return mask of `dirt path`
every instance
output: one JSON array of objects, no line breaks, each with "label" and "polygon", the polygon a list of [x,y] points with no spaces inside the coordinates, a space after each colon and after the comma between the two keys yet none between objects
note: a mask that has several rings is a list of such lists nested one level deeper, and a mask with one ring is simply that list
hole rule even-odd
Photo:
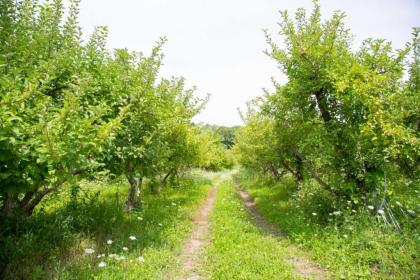
[{"label": "dirt path", "polygon": [[213,186],[210,191],[206,199],[199,208],[192,218],[194,224],[191,233],[185,241],[183,247],[181,255],[182,265],[183,268],[189,275],[181,279],[191,280],[200,279],[200,277],[195,270],[199,263],[199,257],[204,245],[208,242],[209,238],[209,216],[213,208],[215,199],[217,192],[217,186]]},{"label": "dirt path", "polygon": [[[292,255],[287,259],[293,267],[295,273],[305,278],[309,278],[317,280],[328,279],[326,272],[320,268],[313,262],[303,256],[296,254],[298,248],[291,247]],[[255,218],[254,220],[255,224],[263,229],[266,233],[275,238],[285,237],[285,234],[273,225],[267,221],[264,217],[259,214],[256,208],[256,204],[246,191],[239,188],[238,189],[241,197],[249,213]]]}]

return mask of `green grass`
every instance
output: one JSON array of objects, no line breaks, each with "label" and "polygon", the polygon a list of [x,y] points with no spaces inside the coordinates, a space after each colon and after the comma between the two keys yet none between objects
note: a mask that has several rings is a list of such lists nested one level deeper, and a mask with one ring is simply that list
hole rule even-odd
[{"label": "green grass", "polygon": [[[264,177],[241,173],[236,178],[255,200],[260,213],[288,234],[293,243],[305,249],[313,260],[325,267],[338,279],[419,279],[419,272],[418,261],[420,249],[418,231],[413,231],[409,228],[401,234],[382,228],[371,220],[365,207],[354,208],[355,213],[349,209],[350,214],[343,213],[340,217],[328,216],[324,211],[328,212],[334,203],[322,190],[316,188],[296,190],[293,178],[285,177],[280,183],[276,183]],[[322,220],[322,216],[333,217],[328,221]],[[316,216],[311,214],[316,212]]]},{"label": "green grass", "polygon": [[[211,183],[210,179],[204,179],[203,175],[190,175],[183,179],[179,187],[166,187],[160,194],[156,195],[146,192],[143,199],[143,210],[127,214],[121,209],[127,190],[126,182],[114,184],[100,182],[84,184],[77,195],[69,190],[50,198],[34,216],[20,224],[15,234],[3,239],[2,250],[9,259],[5,275],[6,279],[153,279],[170,278],[180,270],[178,256],[183,241],[191,228],[190,213],[194,211],[207,193]],[[109,257],[109,253],[125,257],[124,261]],[[93,248],[96,252],[90,255],[85,253],[85,248]],[[131,235],[137,237],[135,241],[128,239]],[[106,263],[105,267],[98,266],[101,261]],[[98,258],[98,254],[106,254],[104,258]],[[106,244],[109,239],[114,242],[110,245]],[[144,258],[144,262],[138,260],[140,256]],[[141,216],[143,220],[136,218]],[[127,247],[127,251],[122,250]]]},{"label": "green grass", "polygon": [[212,234],[211,242],[205,250],[202,265],[202,273],[210,279],[299,279],[292,272],[291,268],[285,260],[287,249],[285,244],[276,240],[270,236],[266,236],[262,230],[254,226],[243,206],[242,202],[235,189],[229,181],[224,181],[220,186],[213,211],[210,218],[210,227]]},{"label": "green grass", "polygon": [[[0,260],[8,260],[4,279],[174,279],[182,274],[179,256],[182,244],[191,229],[192,223],[190,217],[207,194],[212,182],[220,185],[214,208],[210,218],[211,240],[205,249],[199,267],[200,273],[211,279],[299,279],[289,264],[289,257],[303,252],[323,267],[327,267],[335,279],[418,279],[419,235],[412,224],[402,235],[386,230],[371,222],[362,208],[357,209],[357,215],[344,214],[330,221],[322,220],[323,211],[328,212],[334,203],[323,191],[315,188],[297,190],[292,179],[287,176],[278,184],[264,177],[241,173],[236,177],[255,200],[260,213],[288,234],[288,238],[276,239],[267,235],[254,224],[230,180],[231,172],[221,172],[210,178],[209,174],[192,174],[185,176],[177,187],[167,187],[157,195],[150,193],[147,188],[144,194],[142,209],[131,213],[123,212],[122,207],[127,191],[127,184],[123,181],[114,183],[96,182],[85,182],[80,188],[69,188],[45,201],[32,217],[21,222],[11,235],[0,237]],[[86,248],[93,248],[96,252],[90,255],[85,253]],[[109,254],[117,254],[125,259],[110,258]],[[105,267],[98,266],[101,261],[106,263]],[[128,238],[132,235],[136,237],[135,242]],[[114,240],[111,245],[106,244],[109,239]],[[97,258],[102,254],[106,255],[102,258]]]}]

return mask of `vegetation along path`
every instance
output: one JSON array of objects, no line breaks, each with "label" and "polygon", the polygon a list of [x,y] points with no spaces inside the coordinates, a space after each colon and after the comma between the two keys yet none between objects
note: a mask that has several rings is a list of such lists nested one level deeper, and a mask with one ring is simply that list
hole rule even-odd
[{"label": "vegetation along path", "polygon": [[[298,8],[289,1],[253,1],[252,5],[223,5],[225,18],[270,18],[274,8],[282,9],[278,20],[259,27],[260,20],[249,22],[235,33],[236,24],[223,20],[210,44],[197,37],[198,23],[206,30],[213,25],[213,13],[220,10],[218,1],[183,1],[188,9],[177,4],[153,5],[144,9],[130,9],[118,3],[96,6],[89,0],[90,10],[79,0],[0,0],[0,279],[49,280],[82,280],[267,279],[332,279],[349,280],[420,279],[420,29],[417,15],[410,37],[406,16],[419,7],[390,4],[416,1],[389,1],[381,6],[352,4],[350,21],[360,22],[354,11],[361,10],[364,19],[371,20],[389,11],[388,19],[404,14],[404,21],[390,21],[389,30],[398,35],[395,42],[379,38],[362,38],[352,33],[338,1],[312,0],[312,9]],[[129,24],[120,28],[133,47],[133,37],[141,40],[166,34],[175,40],[167,46],[165,35],[156,41],[150,50],[129,49],[122,41],[107,42],[108,30],[115,30],[115,26],[89,27],[90,35],[83,32],[84,15],[93,11],[100,15],[107,14],[104,8],[112,12],[112,24]],[[255,30],[261,29],[266,42],[264,52],[278,69],[277,73],[264,73],[258,57],[243,61],[244,47],[254,48]],[[206,80],[204,87],[168,73],[167,69],[181,69],[186,66],[197,80]],[[174,55],[178,51],[183,59],[171,58],[166,69],[165,51],[168,46]],[[263,75],[272,76],[270,86],[259,93],[252,90],[266,86]],[[227,37],[230,46],[221,53],[213,51],[213,46],[225,45]],[[166,22],[181,24],[165,31],[159,23]],[[330,2],[324,9],[335,12],[323,16],[320,2]],[[169,18],[189,18],[194,14],[194,24]],[[138,13],[142,11],[157,21],[135,22],[148,18]],[[195,88],[214,89],[208,96]],[[130,34],[143,28],[148,36]],[[257,66],[239,70],[231,65]],[[189,56],[190,46],[201,51]],[[244,103],[246,95],[255,97]],[[229,127],[213,123],[236,124]],[[231,115],[240,104],[237,116]],[[406,29],[397,28],[403,22]],[[152,1],[125,1],[140,3]]]}]

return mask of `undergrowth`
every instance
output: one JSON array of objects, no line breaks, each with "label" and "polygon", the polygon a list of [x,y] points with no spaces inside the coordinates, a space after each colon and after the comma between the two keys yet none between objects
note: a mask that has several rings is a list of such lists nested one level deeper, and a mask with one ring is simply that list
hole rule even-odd
[{"label": "undergrowth", "polygon": [[205,196],[210,185],[211,181],[202,174],[186,174],[176,186],[168,186],[158,194],[152,194],[147,187],[143,196],[142,210],[127,213],[122,209],[128,187],[124,180],[109,183],[104,181],[84,182],[79,186],[70,187],[46,200],[33,216],[24,220],[11,232],[2,232],[0,247],[1,259],[6,268],[3,277],[7,279],[151,279],[162,278],[167,271],[177,271],[178,261],[177,255],[184,238],[191,228],[190,214]]}]

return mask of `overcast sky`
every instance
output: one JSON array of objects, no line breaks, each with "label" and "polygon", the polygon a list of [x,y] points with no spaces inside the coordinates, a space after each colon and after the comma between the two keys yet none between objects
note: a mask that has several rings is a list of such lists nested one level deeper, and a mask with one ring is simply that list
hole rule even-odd
[{"label": "overcast sky", "polygon": [[[263,54],[266,45],[262,29],[267,28],[274,34],[278,32],[277,23],[280,19],[278,11],[286,9],[293,13],[299,6],[309,10],[313,7],[311,0],[166,0],[82,0],[81,6],[80,23],[86,36],[92,32],[94,26],[105,25],[109,27],[109,48],[127,48],[148,53],[159,37],[165,36],[169,39],[164,48],[165,58],[161,73],[162,77],[185,76],[189,86],[194,85],[198,87],[197,96],[211,95],[205,110],[197,116],[196,121],[222,125],[234,125],[242,123],[236,108],[243,108],[246,101],[262,94],[262,88],[271,88],[270,78],[273,77],[282,82],[282,77],[274,62]],[[323,17],[328,18],[334,10],[342,10],[347,14],[346,23],[355,37],[355,46],[359,45],[362,40],[369,37],[390,39],[396,48],[402,47],[411,37],[412,26],[420,26],[420,0],[320,0]]]}]

